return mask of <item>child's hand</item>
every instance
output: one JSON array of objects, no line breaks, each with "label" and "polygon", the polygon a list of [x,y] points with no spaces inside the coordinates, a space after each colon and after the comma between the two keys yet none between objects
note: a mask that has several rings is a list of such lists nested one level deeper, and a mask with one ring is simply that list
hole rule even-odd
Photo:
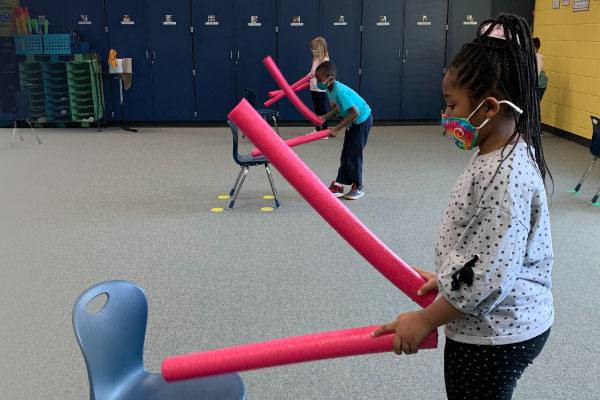
[{"label": "child's hand", "polygon": [[418,289],[417,294],[421,296],[433,290],[438,290],[437,279],[436,274],[431,272],[425,271],[415,267],[413,268],[416,272],[427,281],[425,284]]},{"label": "child's hand", "polygon": [[396,321],[383,325],[372,333],[371,337],[377,337],[385,333],[394,332],[395,336],[393,346],[393,351],[400,356],[402,353],[409,354],[413,354],[418,352],[418,345],[427,335],[433,331],[436,327],[429,324],[423,316],[422,310],[399,315]]},{"label": "child's hand", "polygon": [[328,136],[331,137],[336,137],[339,131],[339,129],[336,125],[335,127],[330,127],[329,129],[330,131]]}]

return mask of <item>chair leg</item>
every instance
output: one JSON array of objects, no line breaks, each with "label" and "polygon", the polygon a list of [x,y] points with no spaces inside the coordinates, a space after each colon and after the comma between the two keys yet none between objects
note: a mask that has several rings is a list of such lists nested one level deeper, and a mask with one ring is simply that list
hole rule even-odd
[{"label": "chair leg", "polygon": [[229,205],[228,209],[231,210],[233,209],[234,205],[235,202],[239,193],[240,192],[244,182],[249,170],[249,166],[244,166],[242,170],[243,174],[240,182],[238,187],[237,187],[233,196],[233,198]]},{"label": "chair leg", "polygon": [[42,143],[37,134],[34,128],[29,120],[26,120],[27,123],[31,129],[39,145],[42,145]]},{"label": "chair leg", "polygon": [[272,115],[272,118],[274,123],[275,129],[277,134],[279,135],[279,133],[277,121],[275,115]]},{"label": "chair leg", "polygon": [[588,176],[595,163],[598,159],[598,157],[594,157],[593,161],[591,163],[586,171],[582,177],[579,182],[576,186],[574,190],[575,192],[579,192],[580,189],[584,181]]},{"label": "chair leg", "polygon": [[269,164],[265,164],[265,169],[270,183],[274,198],[275,202],[277,208],[280,208],[280,203],[277,196],[277,193],[270,169],[268,165]]},{"label": "chair leg", "polygon": [[13,121],[13,132],[11,144],[11,148],[14,149],[15,143],[15,138],[17,130],[17,122],[15,121]]},{"label": "chair leg", "polygon": [[230,192],[229,196],[233,196],[240,180],[243,172],[244,172],[244,167],[241,167],[238,175],[234,185]]},{"label": "chair leg", "polygon": [[591,201],[591,203],[596,204],[598,200],[598,199],[600,196],[600,187],[594,196]]}]

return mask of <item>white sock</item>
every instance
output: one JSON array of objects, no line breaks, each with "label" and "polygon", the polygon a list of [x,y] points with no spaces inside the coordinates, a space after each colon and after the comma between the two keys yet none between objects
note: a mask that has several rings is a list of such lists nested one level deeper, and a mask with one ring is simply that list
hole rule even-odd
[{"label": "white sock", "polygon": [[341,186],[344,187],[344,184],[339,183],[336,181],[335,180],[335,185]]}]

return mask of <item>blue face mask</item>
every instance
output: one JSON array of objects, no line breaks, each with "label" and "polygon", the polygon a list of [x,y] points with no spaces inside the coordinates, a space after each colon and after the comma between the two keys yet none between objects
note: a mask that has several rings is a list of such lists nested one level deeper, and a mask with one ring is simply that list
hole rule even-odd
[{"label": "blue face mask", "polygon": [[[327,84],[317,81],[317,87],[322,90],[327,90],[329,85],[330,84]],[[326,82],[330,79],[328,78],[325,82]]]}]

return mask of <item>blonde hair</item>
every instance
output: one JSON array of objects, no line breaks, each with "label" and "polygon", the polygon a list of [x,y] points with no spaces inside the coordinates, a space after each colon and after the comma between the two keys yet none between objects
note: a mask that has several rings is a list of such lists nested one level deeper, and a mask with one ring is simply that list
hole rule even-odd
[{"label": "blonde hair", "polygon": [[328,58],[329,56],[327,48],[327,44],[326,40],[322,37],[315,37],[311,42],[311,48],[317,50],[317,54],[313,58],[319,61],[323,61],[326,57]]}]

